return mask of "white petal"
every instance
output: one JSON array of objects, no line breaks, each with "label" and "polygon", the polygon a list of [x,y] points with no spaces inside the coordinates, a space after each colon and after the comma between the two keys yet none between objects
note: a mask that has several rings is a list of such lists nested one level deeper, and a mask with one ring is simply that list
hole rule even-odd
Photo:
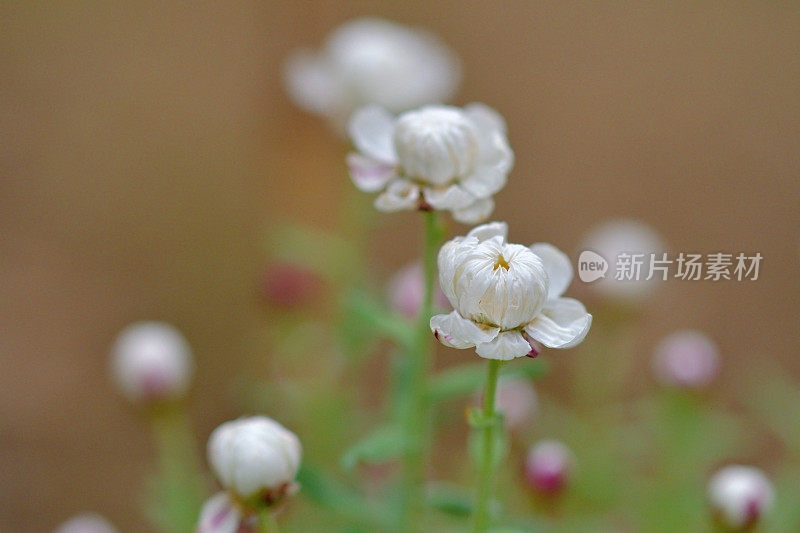
[{"label": "white petal", "polygon": [[473,322],[462,317],[456,310],[448,314],[444,314],[433,316],[430,321],[430,326],[431,330],[442,344],[450,347],[462,349],[489,342],[497,336],[500,330],[500,327],[490,327]]},{"label": "white petal", "polygon": [[505,134],[507,129],[505,121],[501,115],[494,109],[482,103],[473,102],[465,106],[464,110],[469,117],[474,121],[480,130],[487,131],[496,131]]},{"label": "white petal", "polygon": [[471,175],[461,180],[460,184],[464,189],[477,198],[487,198],[493,195],[503,188],[507,181],[507,171],[494,167],[484,165],[475,170]]},{"label": "white petal", "polygon": [[396,176],[394,166],[383,163],[357,153],[351,153],[347,155],[346,160],[351,178],[358,189],[365,192],[376,192],[384,188],[391,179]]},{"label": "white petal", "polygon": [[[503,180],[513,166],[514,158],[513,152],[508,144],[505,121],[495,110],[483,104],[474,103],[465,107],[465,112],[472,120],[479,135],[480,158],[476,173],[482,175],[491,172],[501,175]],[[501,184],[498,189],[503,188]],[[493,182],[497,181],[497,176]]]},{"label": "white petal", "polygon": [[494,208],[494,201],[490,198],[477,200],[469,206],[462,209],[454,210],[452,213],[453,218],[458,222],[465,224],[474,224],[483,221],[490,215]]},{"label": "white petal", "polygon": [[388,212],[392,212],[401,210],[416,209],[420,193],[419,186],[407,180],[397,179],[390,182],[384,193],[377,197],[374,204],[379,211]]},{"label": "white petal", "polygon": [[237,507],[231,500],[227,492],[219,492],[207,500],[204,504],[200,512],[197,533],[236,533],[239,529],[241,521],[241,515]]},{"label": "white petal", "polygon": [[509,360],[527,355],[531,352],[531,347],[518,330],[501,332],[492,342],[477,345],[476,351],[479,356],[489,359],[505,360]]},{"label": "white petal", "polygon": [[535,340],[550,348],[570,348],[580,343],[588,333],[592,320],[592,315],[588,313],[582,303],[572,298],[559,298],[547,303],[539,316],[524,328],[526,333]]},{"label": "white petal", "polygon": [[393,164],[397,161],[393,143],[394,117],[388,110],[376,105],[370,105],[357,110],[351,118],[348,129],[351,139],[356,148],[366,155],[383,163]]},{"label": "white petal", "polygon": [[485,241],[497,236],[500,236],[505,242],[508,232],[508,225],[504,222],[490,222],[492,223],[483,224],[472,229],[467,235],[467,237],[473,237],[477,238],[479,242]]},{"label": "white petal", "polygon": [[338,77],[334,76],[326,62],[320,60],[318,56],[307,50],[302,50],[294,53],[287,59],[284,69],[284,83],[288,93],[294,102],[302,108],[314,113],[329,116],[342,112],[345,105],[345,99],[344,90]]},{"label": "white petal", "polygon": [[559,297],[565,292],[572,280],[573,276],[573,268],[570,260],[567,255],[552,245],[547,243],[535,243],[530,246],[531,251],[539,257],[542,261],[549,278],[549,285],[548,300],[553,300]]},{"label": "white petal", "polygon": [[452,209],[459,209],[464,208],[474,203],[475,198],[458,185],[454,184],[446,188],[439,188],[425,187],[423,190],[423,195],[426,202],[432,207],[437,210]]}]

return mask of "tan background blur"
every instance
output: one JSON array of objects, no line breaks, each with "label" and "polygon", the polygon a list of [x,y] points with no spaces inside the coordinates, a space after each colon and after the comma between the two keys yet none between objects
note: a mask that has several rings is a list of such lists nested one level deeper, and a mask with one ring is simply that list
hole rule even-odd
[{"label": "tan background blur", "polygon": [[[612,216],[634,216],[657,226],[676,251],[762,252],[762,280],[750,283],[679,283],[658,303],[656,334],[686,324],[707,329],[724,346],[727,380],[767,357],[780,358],[797,375],[800,232],[800,10],[794,2],[687,2],[627,3],[515,2],[449,3],[397,1],[374,5],[366,2],[275,3],[103,2],[3,2],[0,11],[0,424],[0,531],[46,531],[74,512],[92,509],[112,517],[125,531],[145,531],[136,511],[138,485],[148,465],[149,444],[138,420],[108,383],[106,355],[115,332],[132,319],[167,319],[186,331],[200,362],[195,391],[198,432],[203,439],[214,425],[237,412],[224,391],[246,349],[245,336],[262,318],[252,293],[265,231],[273,221],[298,220],[329,225],[344,191],[343,145],[319,121],[296,110],[281,91],[280,59],[293,47],[318,44],[334,26],[353,15],[376,14],[433,29],[463,57],[466,77],[457,103],[480,99],[506,115],[517,162],[507,188],[497,196],[496,216],[509,220],[515,241],[547,240],[572,251],[591,224]],[[375,250],[387,271],[413,255],[418,242],[383,225]]]}]

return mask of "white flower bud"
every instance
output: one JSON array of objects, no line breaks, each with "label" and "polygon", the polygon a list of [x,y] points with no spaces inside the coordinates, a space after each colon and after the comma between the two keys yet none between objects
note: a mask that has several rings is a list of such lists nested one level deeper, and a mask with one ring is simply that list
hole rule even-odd
[{"label": "white flower bud", "polygon": [[721,469],[714,474],[709,482],[708,491],[711,504],[721,521],[729,527],[736,529],[745,529],[751,526],[771,507],[774,497],[774,490],[770,481],[760,469],[749,466],[731,465]]},{"label": "white flower bud", "polygon": [[[648,281],[650,254],[656,254],[655,259],[660,260],[667,249],[661,238],[653,229],[636,220],[616,219],[601,224],[588,231],[582,242],[582,250],[590,250],[599,254],[608,261],[609,269],[603,278],[589,284],[590,288],[605,298],[627,303],[637,303],[654,293],[662,279],[658,272]],[[623,253],[632,255],[640,253],[639,259],[642,263],[639,279],[616,279],[618,256]]]},{"label": "white flower bud", "polygon": [[526,458],[525,469],[525,478],[531,487],[542,494],[553,494],[563,489],[569,478],[574,467],[574,458],[570,450],[561,442],[554,440],[542,440],[531,448]]},{"label": "white flower bud", "polygon": [[117,529],[113,526],[104,518],[99,515],[92,513],[88,513],[76,516],[63,523],[53,531],[56,533],[117,533]]},{"label": "white flower bud", "polygon": [[692,388],[699,388],[708,385],[718,373],[720,355],[716,343],[701,331],[683,330],[672,333],[660,341],[655,348],[653,358],[653,368],[656,379],[664,385]]},{"label": "white flower bud", "polygon": [[336,126],[341,126],[353,110],[368,104],[378,104],[396,113],[428,104],[445,102],[452,97],[460,80],[459,62],[449,49],[429,33],[377,18],[362,18],[346,22],[332,33],[319,53],[303,50],[291,55],[286,65],[285,79],[288,92],[297,105],[309,111],[326,117]]},{"label": "white flower bud", "polygon": [[439,277],[443,292],[455,309],[451,314],[434,316],[430,323],[431,329],[442,344],[457,348],[475,347],[479,356],[491,359],[507,360],[527,355],[534,356],[541,350],[538,343],[551,348],[568,348],[580,343],[588,331],[592,318],[578,300],[561,297],[572,279],[572,265],[564,254],[549,244],[538,243],[529,247],[506,243],[507,224],[495,222],[476,227],[465,237],[458,237],[443,245],[438,257]]},{"label": "white flower bud", "polygon": [[291,490],[300,464],[301,456],[301,445],[296,435],[273,420],[262,416],[254,416],[224,423],[214,430],[209,439],[207,452],[209,462],[221,485],[243,499],[257,498],[264,503],[272,503]]},{"label": "white flower bud", "polygon": [[113,376],[122,392],[132,401],[152,401],[178,398],[186,394],[194,369],[194,364],[190,348],[186,340],[178,330],[168,324],[156,322],[139,322],[126,327],[118,336],[112,348],[111,359]]},{"label": "white flower bud", "polygon": [[357,187],[366,192],[381,192],[374,203],[377,209],[388,212],[412,209],[450,210],[457,222],[474,223],[485,219],[494,207],[493,195],[503,188],[513,163],[513,154],[507,142],[505,121],[498,113],[484,105],[474,103],[462,108],[432,105],[404,113],[395,119],[387,110],[374,106],[368,106],[353,114],[350,124],[350,136],[359,152],[348,155],[350,175]]}]

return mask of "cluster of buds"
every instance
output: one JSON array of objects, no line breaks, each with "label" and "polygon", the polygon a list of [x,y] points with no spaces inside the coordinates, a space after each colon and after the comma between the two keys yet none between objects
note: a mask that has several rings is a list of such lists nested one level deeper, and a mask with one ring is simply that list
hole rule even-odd
[{"label": "cluster of buds", "polygon": [[284,497],[297,491],[295,479],[300,464],[302,451],[300,442],[296,435],[272,419],[262,416],[254,416],[226,422],[213,431],[209,439],[207,448],[208,460],[213,471],[224,490],[207,501],[201,513],[198,533],[231,533],[252,528],[256,514],[260,509],[276,507]]}]

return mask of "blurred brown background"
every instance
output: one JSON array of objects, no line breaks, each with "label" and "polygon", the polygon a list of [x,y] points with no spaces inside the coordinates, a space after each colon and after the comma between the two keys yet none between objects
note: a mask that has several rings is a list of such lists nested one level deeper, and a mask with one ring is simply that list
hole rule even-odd
[{"label": "blurred brown background", "polygon": [[[145,531],[136,508],[137,488],[149,461],[149,445],[139,421],[107,382],[107,348],[117,329],[139,318],[166,319],[184,329],[200,360],[195,392],[198,434],[204,439],[214,425],[238,412],[226,393],[237,360],[248,355],[247,333],[263,319],[253,296],[254,279],[264,255],[262,244],[271,222],[301,220],[324,226],[335,222],[335,203],[345,197],[343,146],[319,120],[295,110],[281,90],[280,61],[294,46],[317,45],[336,24],[356,15],[373,14],[433,29],[463,57],[466,77],[457,103],[480,100],[506,115],[517,162],[507,188],[498,195],[495,216],[510,221],[512,241],[546,240],[573,251],[584,231],[605,217],[636,216],[658,228],[675,251],[760,251],[764,258],[758,282],[678,283],[656,306],[655,334],[683,325],[704,328],[720,341],[726,357],[724,383],[765,358],[777,358],[796,374],[800,246],[800,9],[792,2],[693,2],[621,3],[521,2],[441,3],[399,2],[221,2],[217,3],[3,2],[0,8],[0,134],[0,531],[46,531],[74,512],[92,509],[108,515],[126,531]],[[417,241],[384,223],[374,240],[379,266],[390,271],[415,253]],[[413,215],[396,215],[391,221],[413,220]]]}]

